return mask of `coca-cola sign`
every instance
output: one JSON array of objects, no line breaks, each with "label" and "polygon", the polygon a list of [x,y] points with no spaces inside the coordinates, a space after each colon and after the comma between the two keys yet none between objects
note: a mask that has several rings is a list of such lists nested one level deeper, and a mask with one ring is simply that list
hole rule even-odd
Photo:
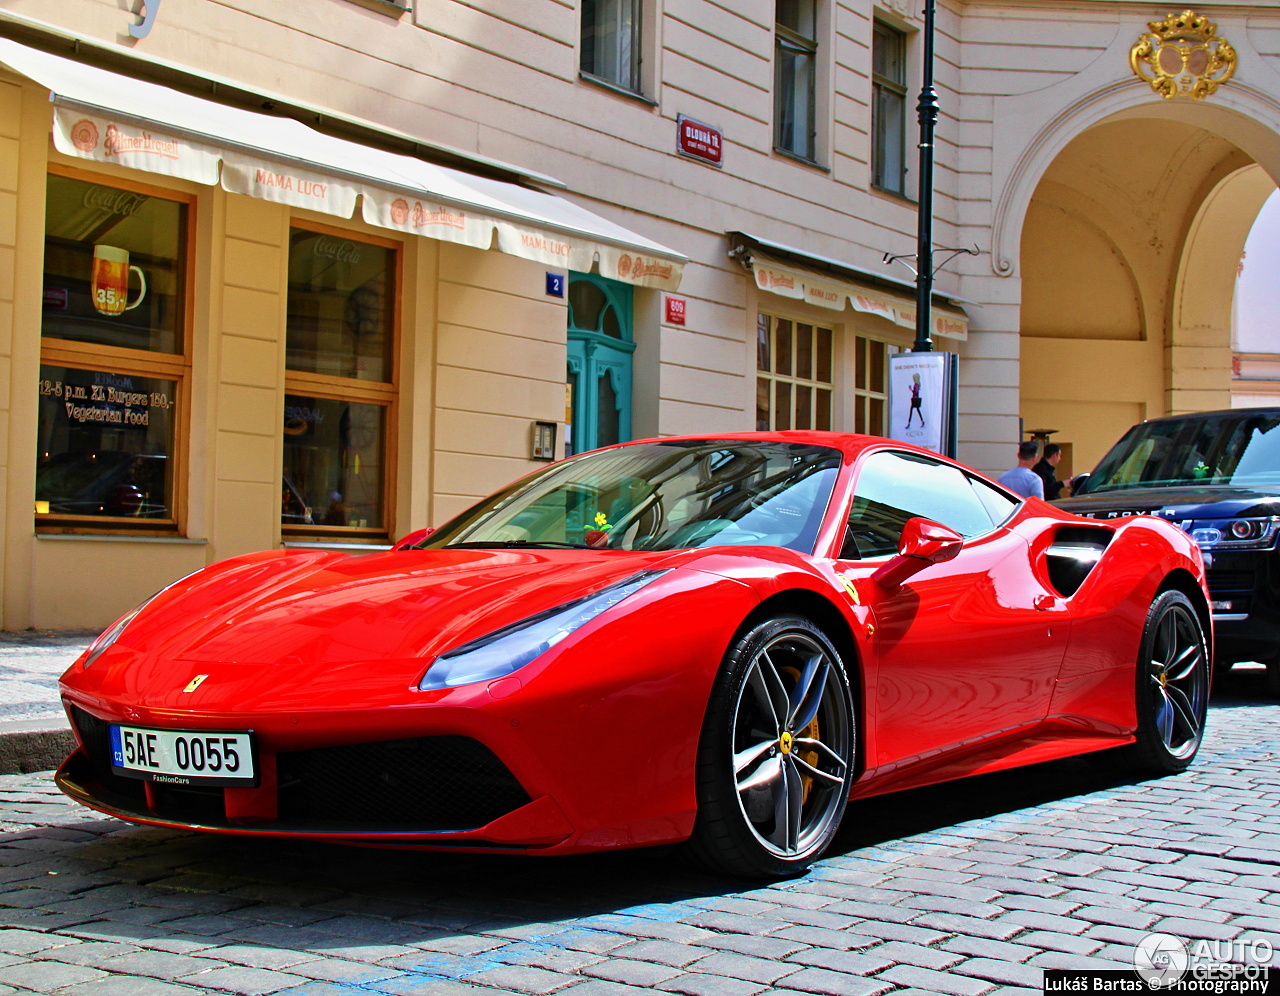
[{"label": "coca-cola sign", "polygon": [[87,187],[82,199],[84,207],[103,211],[128,217],[134,214],[148,199],[146,195],[97,185]]},{"label": "coca-cola sign", "polygon": [[312,249],[314,255],[318,257],[329,258],[339,262],[355,264],[360,261],[361,255],[357,244],[347,240],[321,235],[314,241]]}]

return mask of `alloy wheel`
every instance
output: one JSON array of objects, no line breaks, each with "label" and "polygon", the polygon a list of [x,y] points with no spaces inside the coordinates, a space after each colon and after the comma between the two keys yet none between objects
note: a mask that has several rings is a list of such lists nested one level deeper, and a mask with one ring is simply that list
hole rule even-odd
[{"label": "alloy wheel", "polygon": [[1153,700],[1155,726],[1164,746],[1173,757],[1181,758],[1194,754],[1202,737],[1208,689],[1208,663],[1199,625],[1190,608],[1180,602],[1169,605],[1156,623],[1147,670],[1149,687]]},{"label": "alloy wheel", "polygon": [[794,632],[780,634],[755,653],[740,687],[733,715],[732,766],[738,803],[746,824],[761,846],[780,858],[803,856],[825,842],[847,799],[850,786],[853,725],[843,671],[823,646],[806,635]]}]

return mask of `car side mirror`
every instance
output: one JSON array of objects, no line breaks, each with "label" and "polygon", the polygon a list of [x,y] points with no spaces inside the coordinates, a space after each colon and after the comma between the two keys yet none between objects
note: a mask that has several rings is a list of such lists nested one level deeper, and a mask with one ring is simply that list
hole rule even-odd
[{"label": "car side mirror", "polygon": [[925,568],[955,558],[962,548],[963,538],[958,532],[942,524],[920,517],[913,517],[905,523],[899,542],[898,555],[887,562],[871,575],[872,579],[883,587],[891,589],[899,586],[909,578]]},{"label": "car side mirror", "polygon": [[416,530],[407,534],[395,543],[392,548],[393,551],[397,551],[411,548],[422,541],[429,535],[434,532],[434,527],[428,527]]},{"label": "car side mirror", "polygon": [[1074,476],[1070,482],[1072,496],[1083,494],[1087,489],[1087,483],[1092,475],[1087,472]]}]

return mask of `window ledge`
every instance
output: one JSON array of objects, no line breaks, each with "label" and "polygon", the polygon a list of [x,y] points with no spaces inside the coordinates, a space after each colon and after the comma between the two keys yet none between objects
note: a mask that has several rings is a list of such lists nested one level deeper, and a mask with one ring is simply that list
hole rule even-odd
[{"label": "window ledge", "polygon": [[285,541],[280,545],[286,549],[307,549],[332,550],[352,553],[363,552],[377,552],[390,551],[393,547],[391,543],[379,544],[348,542],[330,542],[316,541],[312,542],[296,541]]},{"label": "window ledge", "polygon": [[783,148],[775,146],[773,151],[780,156],[802,165],[830,174],[831,170],[829,167]]},{"label": "window ledge", "polygon": [[108,542],[175,544],[180,545],[208,545],[207,539],[172,536],[159,536],[116,534],[70,533],[50,533],[36,532],[36,540]]},{"label": "window ledge", "polygon": [[873,183],[869,186],[873,193],[881,196],[907,205],[913,207],[917,206],[917,201],[907,193],[900,193],[878,186]]},{"label": "window ledge", "polygon": [[579,75],[580,79],[601,88],[644,105],[655,108],[658,106],[658,102],[640,93],[627,88],[607,79],[580,70]]},{"label": "window ledge", "polygon": [[389,16],[393,18],[398,18],[411,9],[408,0],[401,2],[397,0],[348,0],[357,5]]}]

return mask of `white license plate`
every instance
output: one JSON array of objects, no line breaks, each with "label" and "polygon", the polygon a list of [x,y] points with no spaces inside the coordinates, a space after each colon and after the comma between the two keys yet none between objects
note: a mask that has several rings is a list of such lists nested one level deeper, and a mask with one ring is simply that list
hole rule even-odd
[{"label": "white license plate", "polygon": [[251,733],[241,732],[180,731],[150,729],[110,725],[110,738],[113,770],[118,774],[170,785],[255,785],[256,781]]}]

